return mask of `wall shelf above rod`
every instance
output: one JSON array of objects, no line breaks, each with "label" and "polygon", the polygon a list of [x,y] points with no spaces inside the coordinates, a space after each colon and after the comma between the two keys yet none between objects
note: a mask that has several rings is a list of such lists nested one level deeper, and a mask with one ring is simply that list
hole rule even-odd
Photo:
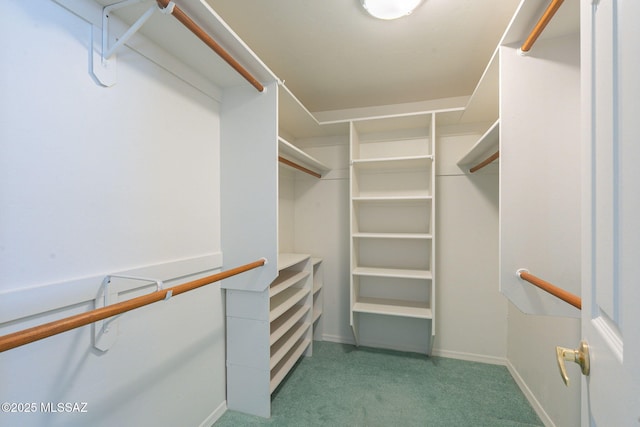
[{"label": "wall shelf above rod", "polygon": [[473,173],[495,161],[499,156],[499,120],[496,120],[484,134],[479,139],[474,146],[456,163],[460,168],[466,172]]},{"label": "wall shelf above rod", "polygon": [[[94,43],[92,73],[101,84],[108,87],[116,84],[116,52],[124,45],[130,45],[136,33],[139,32],[180,59],[187,63],[196,62],[201,70],[205,62],[198,53],[199,48],[192,49],[194,35],[203,43],[203,47],[209,52],[213,51],[225,66],[230,67],[229,72],[240,76],[260,92],[264,92],[264,86],[241,62],[252,64],[259,61],[259,66],[252,68],[267,72],[269,81],[274,77],[255,56],[242,45],[240,41],[208,6],[189,0],[180,1],[180,6],[169,0],[154,0],[151,6],[144,0],[126,0],[105,5],[102,12],[101,29],[96,22],[93,28],[94,40],[102,40],[99,44]],[[187,39],[183,36],[175,37],[174,25],[161,15],[172,15],[181,26],[189,35],[190,40],[184,44],[179,41]],[[119,19],[127,25],[127,29],[121,34],[114,34],[109,23],[116,11]],[[77,0],[55,0],[74,10],[79,6],[74,6]],[[219,67],[213,67],[205,66],[207,76],[214,76]],[[195,22],[205,22],[212,31]],[[140,7],[144,7],[144,13],[140,12]],[[184,51],[177,54],[176,49]],[[233,56],[232,51],[240,54]],[[210,34],[216,34],[215,40]],[[262,72],[260,78],[265,78]]]},{"label": "wall shelf above rod", "polygon": [[279,161],[282,163],[313,176],[317,178],[320,178],[331,169],[314,158],[279,136],[278,141]]},{"label": "wall shelf above rod", "polygon": [[487,166],[499,158],[499,151],[497,151],[491,155],[484,160],[469,169],[469,173],[474,173],[483,168]]},{"label": "wall shelf above rod", "polygon": [[[171,7],[171,14],[188,29],[201,40],[211,49],[215,52],[236,71],[261,93],[264,89],[263,85],[250,73],[241,65],[205,31],[198,25],[181,9],[177,6]],[[157,0],[157,4],[164,9],[174,2],[173,1],[165,0]]]}]

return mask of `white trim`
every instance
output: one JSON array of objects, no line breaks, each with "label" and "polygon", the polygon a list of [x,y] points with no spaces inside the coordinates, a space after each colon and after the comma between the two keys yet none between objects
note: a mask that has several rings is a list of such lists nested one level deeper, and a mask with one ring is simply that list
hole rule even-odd
[{"label": "white trim", "polygon": [[514,380],[533,408],[540,419],[544,423],[545,427],[555,427],[555,425],[540,403],[536,398],[533,393],[529,388],[524,380],[520,375],[515,367],[511,363],[507,358],[506,362],[506,366]]},{"label": "white trim", "polygon": [[[359,347],[365,347],[382,349],[402,352],[406,352],[421,353],[423,354],[427,352],[427,348],[410,347],[406,346],[398,347],[394,347],[387,345],[383,343],[368,341],[361,341]],[[356,345],[354,338],[346,338],[341,336],[324,334],[322,337],[323,341],[325,341],[343,344]]]},{"label": "white trim", "polygon": [[[508,362],[506,358],[470,353],[451,351],[439,349],[434,349],[432,355],[434,356],[469,361],[489,364],[506,366]],[[398,351],[403,351],[425,353],[425,349],[417,348],[401,347],[403,348],[385,346],[379,343],[361,342],[361,346],[368,347],[381,348]],[[322,334],[322,340],[325,341],[344,344],[356,345],[354,339],[336,335]]]},{"label": "white trim", "polygon": [[[432,355],[434,356],[469,361],[497,365],[508,366],[508,360],[502,357],[490,356],[478,354],[444,350],[440,349],[434,349]],[[336,335],[322,334],[322,340],[324,341],[345,344],[356,345],[354,339]],[[394,348],[378,344],[361,342],[361,346],[368,347],[382,348],[391,350],[424,353],[425,349],[404,347],[402,348]]]},{"label": "white trim", "polygon": [[322,334],[322,341],[333,342],[333,343],[344,344],[355,345],[355,341],[351,338],[347,338],[337,335]]},{"label": "white trim", "polygon": [[228,409],[226,400],[225,400],[198,426],[200,427],[210,427],[226,413]]},{"label": "white trim", "polygon": [[31,287],[0,292],[0,326],[4,323],[10,322],[51,311],[94,300],[98,294],[104,277],[109,274],[122,274],[152,277],[162,281],[166,284],[171,281],[175,281],[213,270],[222,268],[222,252],[217,252],[189,258],[148,265],[140,266],[123,271],[111,271],[100,273],[90,277],[74,278],[61,282],[44,284]]},{"label": "white trim", "polygon": [[433,349],[433,356],[455,359],[488,364],[499,365],[506,366],[508,362],[506,358],[479,354],[445,350],[439,349]]},{"label": "white trim", "polygon": [[322,111],[312,113],[316,119],[321,124],[343,123],[351,121],[365,120],[395,116],[402,116],[432,113],[441,113],[455,111],[462,113],[469,100],[469,96],[461,96],[459,97],[444,98],[438,99],[400,104],[366,107],[338,110]]}]

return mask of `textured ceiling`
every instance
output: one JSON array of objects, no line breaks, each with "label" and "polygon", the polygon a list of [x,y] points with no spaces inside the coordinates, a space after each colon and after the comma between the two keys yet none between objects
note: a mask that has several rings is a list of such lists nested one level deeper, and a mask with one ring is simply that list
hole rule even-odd
[{"label": "textured ceiling", "polygon": [[[520,0],[425,0],[413,14],[395,21],[381,21],[368,16],[360,6],[360,0],[206,0],[212,7],[311,112],[414,102],[443,98],[470,95],[478,81],[518,5]],[[533,0],[546,5],[546,0]]]}]

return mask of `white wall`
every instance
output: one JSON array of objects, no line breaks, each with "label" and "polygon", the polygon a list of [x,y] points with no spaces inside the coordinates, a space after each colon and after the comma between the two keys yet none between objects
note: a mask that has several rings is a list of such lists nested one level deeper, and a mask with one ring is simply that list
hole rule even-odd
[{"label": "white wall", "polygon": [[[127,48],[118,57],[118,83],[109,89],[98,86],[88,73],[92,30],[88,23],[48,0],[5,1],[0,19],[0,36],[4,41],[0,83],[0,335],[93,308],[104,274],[129,271],[166,280],[168,287],[221,266],[219,191],[219,118],[217,102]],[[225,407],[223,295],[218,285],[214,285],[118,317],[117,338],[111,349],[103,353],[92,346],[93,327],[85,327],[0,354],[0,402],[35,402],[39,413],[23,414],[4,413],[0,418],[0,426],[115,425],[197,426]],[[87,402],[86,413],[63,414],[41,413],[39,403]],[[154,290],[148,286],[119,297],[124,299]],[[139,283],[122,281],[114,284],[127,289]]]},{"label": "white wall", "polygon": [[444,356],[496,363],[504,363],[506,355],[506,329],[507,307],[506,300],[499,292],[498,281],[498,176],[493,165],[473,174],[465,174],[455,163],[474,145],[485,128],[480,127],[478,132],[449,129],[440,129],[437,147],[436,191],[437,247],[437,314],[436,339],[433,352]]},{"label": "white wall", "polygon": [[294,252],[294,222],[295,192],[295,182],[297,173],[287,166],[280,164],[278,177],[278,253],[289,253]]},{"label": "white wall", "polygon": [[324,341],[353,342],[353,337],[349,323],[349,210],[348,135],[341,137],[318,138],[299,141],[301,147],[312,156],[332,169],[320,180],[298,172],[295,180],[294,245],[296,252],[307,253],[323,258],[322,264],[324,284],[322,296],[324,307],[324,311],[319,323]]},{"label": "white wall", "polygon": [[572,382],[570,387],[566,387],[561,379],[556,360],[555,347],[559,345],[565,347],[574,347],[578,345],[580,333],[580,319],[549,316],[526,315],[511,303],[509,305],[508,336],[508,358],[510,371],[533,405],[542,420],[549,426],[554,425],[560,427],[580,427],[580,370],[577,364],[568,364],[567,369]]}]

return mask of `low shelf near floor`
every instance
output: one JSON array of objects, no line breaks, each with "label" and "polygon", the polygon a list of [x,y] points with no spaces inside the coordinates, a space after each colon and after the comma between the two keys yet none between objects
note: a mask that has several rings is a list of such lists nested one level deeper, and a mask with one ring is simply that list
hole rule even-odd
[{"label": "low shelf near floor", "polygon": [[302,356],[311,356],[314,326],[318,322],[322,308],[320,294],[322,287],[322,278],[319,273],[321,260],[306,254],[280,253],[278,259],[278,276],[264,292],[227,290],[227,389],[229,409],[236,410],[264,417],[270,417],[270,396]]}]

